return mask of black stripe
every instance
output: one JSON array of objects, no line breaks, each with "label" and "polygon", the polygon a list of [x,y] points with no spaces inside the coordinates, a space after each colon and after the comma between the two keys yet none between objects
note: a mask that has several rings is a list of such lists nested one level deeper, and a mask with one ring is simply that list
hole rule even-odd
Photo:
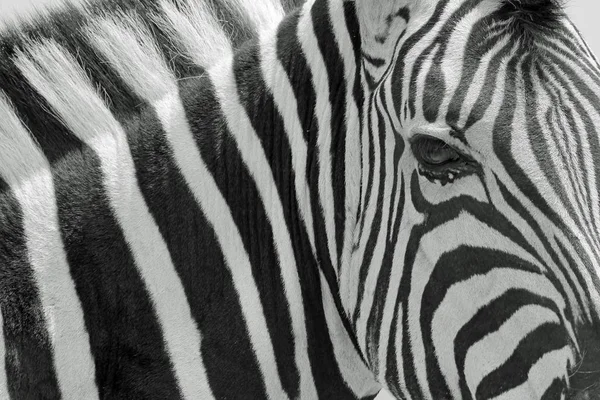
[{"label": "black stripe", "polygon": [[539,296],[523,289],[513,289],[507,291],[481,308],[459,331],[454,340],[454,351],[457,369],[459,373],[459,382],[463,399],[471,399],[471,393],[467,385],[464,368],[467,352],[472,345],[491,333],[498,330],[505,322],[509,320],[516,311],[525,306],[535,304],[544,307],[553,311],[557,316],[561,316],[561,310],[550,300]]},{"label": "black stripe", "polygon": [[[143,123],[130,131],[128,137],[140,187],[149,209],[169,250],[174,265],[185,291],[192,315],[202,337],[201,352],[210,386],[216,398],[238,398],[241,391],[254,399],[266,396],[259,370],[248,336],[238,297],[214,231],[199,207],[178,168],[160,123],[152,111],[148,111],[141,116]],[[185,100],[189,106],[188,111],[214,117],[206,122],[197,118],[189,119],[198,122],[194,126],[207,137],[214,137],[218,135],[216,122],[221,118],[217,104],[210,89],[208,80],[204,78],[199,81],[189,81],[182,90],[184,96],[193,90],[196,101]],[[202,108],[196,108],[200,103]]]},{"label": "black stripe", "polygon": [[[473,26],[465,48],[468,52],[469,57],[464,60],[460,81],[449,104],[446,118],[446,122],[451,126],[455,126],[458,122],[467,95],[475,77],[477,71],[481,65],[478,61],[481,55],[488,54],[498,43],[503,38],[502,30],[496,29],[489,29],[489,25],[494,21],[493,16],[489,16],[480,20]],[[494,59],[498,61],[498,55]],[[493,65],[494,58],[490,64]]]},{"label": "black stripe", "polygon": [[386,227],[382,222],[383,207],[385,186],[386,168],[386,150],[385,146],[387,131],[386,133],[384,117],[376,102],[375,107],[377,113],[378,125],[378,132],[373,131],[373,138],[377,133],[380,155],[380,165],[379,171],[373,171],[378,174],[379,185],[377,195],[375,215],[372,222],[371,229],[368,233],[368,238],[364,255],[360,267],[358,281],[357,300],[354,312],[352,316],[352,321],[355,327],[361,315],[361,308],[365,291],[365,285],[369,272],[372,267],[372,260],[377,243],[380,231]]},{"label": "black stripe", "polygon": [[378,68],[382,67],[385,65],[386,61],[385,59],[375,57],[368,54],[364,52],[364,49],[361,53],[362,56],[365,61]]},{"label": "black stripe", "polygon": [[[405,189],[403,177],[401,175],[399,208],[396,220],[392,222],[391,217],[394,205],[394,195],[390,207],[390,223],[383,257],[376,285],[377,291],[367,322],[367,340],[368,358],[374,375],[378,377],[380,361],[376,350],[385,343],[381,343],[381,328],[385,306],[388,296],[395,296],[395,293],[389,293],[390,280],[393,267],[393,256],[397,246],[397,242],[402,218],[402,210],[405,200]],[[392,193],[395,195],[397,188],[397,177],[395,177]]]},{"label": "black stripe", "polygon": [[[308,354],[316,387],[320,397],[327,398],[332,396],[349,399],[354,397],[344,382],[335,359],[324,313],[322,307],[322,298],[318,264],[311,252],[309,237],[300,218],[295,185],[296,174],[305,175],[306,171],[294,171],[290,145],[284,132],[284,125],[281,116],[276,112],[273,97],[266,92],[264,82],[257,78],[261,76],[256,49],[249,49],[236,60],[236,74],[239,96],[258,135],[270,166],[282,204],[287,228],[290,233],[302,291],[308,343]],[[297,43],[295,36],[286,38],[291,41],[284,48],[291,51]],[[337,310],[342,313],[341,305],[337,292],[332,289]],[[312,108],[297,97],[299,108],[306,107],[312,112]],[[301,64],[306,65],[303,57],[297,55],[295,60],[302,59]],[[282,29],[291,29],[288,25]],[[294,82],[294,77],[290,77],[290,81]],[[278,45],[285,43],[281,40]]]},{"label": "black stripe", "polygon": [[[375,95],[372,94],[368,103],[366,117],[368,119],[367,124],[368,134],[367,132],[368,150],[369,157],[367,164],[362,167],[368,168],[367,183],[361,181],[362,185],[366,185],[365,194],[364,198],[366,202],[359,209],[360,216],[357,222],[359,225],[358,231],[359,231],[358,237],[363,238],[366,221],[366,216],[372,196],[371,195],[373,188],[375,177],[374,163],[375,157],[375,140],[376,134],[373,129],[374,121],[377,115],[373,112],[375,105]],[[355,245],[353,251],[359,247],[360,243],[360,238]],[[361,139],[364,133],[361,130]]]},{"label": "black stripe", "polygon": [[[302,47],[298,40],[297,35],[298,26],[300,15],[298,11],[283,20],[277,31],[277,57],[290,79],[290,83],[293,89],[297,103],[299,120],[303,129],[304,139],[309,145],[309,149],[314,147],[318,133],[316,123],[313,123],[313,108],[316,103],[316,94],[312,85],[313,79],[312,73],[308,66],[307,61],[301,51]],[[318,167],[313,159],[317,156],[309,150],[308,155],[306,177],[313,166]]]},{"label": "black stripe", "polygon": [[442,61],[446,56],[448,45],[453,31],[463,18],[473,9],[480,4],[480,0],[469,0],[461,5],[451,16],[449,16],[437,35],[435,40],[431,44],[417,59],[413,67],[412,76],[410,83],[409,108],[411,112],[410,117],[414,119],[415,113],[415,103],[417,96],[417,78],[426,59],[433,53],[430,64],[431,66],[427,74],[423,91],[423,113],[428,122],[436,122],[441,104],[445,95],[446,87],[443,72],[441,68]]},{"label": "black stripe", "polygon": [[[398,291],[398,303],[401,307],[402,313],[401,327],[402,337],[401,359],[403,364],[404,377],[407,390],[411,398],[418,398],[422,397],[420,387],[416,375],[410,371],[415,371],[415,367],[414,362],[409,332],[410,332],[408,305],[408,297],[411,291],[413,271],[415,267],[414,262],[420,243],[420,239],[427,230],[427,226],[422,224],[414,226],[410,234],[406,247],[403,270]],[[419,212],[423,201],[418,183],[418,175],[415,170],[411,175],[410,188],[410,196],[408,201],[411,201]],[[393,324],[391,332],[395,334],[397,328]],[[450,219],[456,216],[444,213]]]},{"label": "black stripe", "polygon": [[356,348],[359,348],[352,332],[349,322],[345,316],[338,293],[336,272],[330,259],[324,218],[318,192],[319,178],[320,171],[318,157],[319,150],[317,145],[318,133],[318,127],[315,114],[316,95],[312,84],[306,84],[313,81],[313,75],[309,68],[296,34],[298,26],[299,15],[295,14],[285,20],[279,30],[277,46],[278,57],[290,80],[295,96],[298,101],[298,115],[304,132],[308,150],[306,178],[311,189],[311,207],[313,211],[314,225],[314,231],[318,264],[326,279],[336,302],[336,306],[348,333]]},{"label": "black stripe", "polygon": [[[290,207],[295,206],[295,213],[299,212],[296,202],[295,181],[295,172],[292,166],[292,157],[283,122],[276,111],[273,98],[266,93],[265,85],[261,78],[261,65],[258,45],[251,45],[236,54],[233,65],[239,99],[246,112],[259,139],[270,170],[262,171],[263,174],[273,176],[277,187],[277,195],[273,193],[273,202],[280,201],[283,208],[288,213],[288,224],[290,221]],[[277,365],[284,389],[292,399],[299,395],[299,377],[295,362],[294,339],[289,307],[292,306],[283,291],[283,279],[281,269],[293,267],[289,265],[279,265],[274,247],[271,226],[265,214],[265,221],[258,226],[264,225],[266,234],[262,233],[256,234],[270,244],[258,243],[262,253],[273,252],[268,259],[263,254],[261,271],[258,277],[263,276],[263,283],[259,284],[260,292],[266,294],[272,292],[272,298],[265,297],[263,303],[269,329],[272,335]],[[253,209],[252,203],[248,203],[244,207]],[[258,152],[253,157],[262,157],[262,153]],[[268,280],[272,280],[269,287],[265,284]],[[304,249],[310,253],[310,247]],[[260,202],[259,197],[255,201]]]},{"label": "black stripe", "polygon": [[[290,80],[298,106],[298,116],[302,125],[308,149],[307,171],[294,171],[306,175],[308,183],[311,188],[311,207],[313,211],[317,256],[317,260],[305,254],[310,248],[308,240],[303,238],[302,228],[298,227],[299,217],[286,211],[286,221],[297,220],[293,223],[288,222],[288,227],[295,226],[294,246],[305,305],[309,346],[309,354],[318,393],[323,398],[335,397],[346,398],[354,397],[343,382],[332,352],[333,348],[326,327],[326,321],[322,307],[323,303],[319,273],[319,268],[323,272],[335,301],[335,305],[356,351],[360,354],[356,340],[343,310],[337,289],[337,281],[329,255],[322,211],[317,191],[319,171],[317,142],[318,130],[314,114],[316,101],[316,95],[312,85],[313,77],[303,53],[296,34],[298,26],[299,14],[294,14],[283,22],[278,31],[277,51],[279,59]],[[298,209],[295,204],[291,210]]]},{"label": "black stripe", "polygon": [[[359,126],[351,128],[350,134],[354,134],[358,135],[359,149],[361,155],[360,160],[360,169],[361,173],[360,180],[360,188],[364,186],[362,171],[366,167],[363,163],[362,155],[363,137],[363,128],[362,123],[364,116],[364,111],[363,107],[365,95],[362,85],[361,78],[361,48],[360,27],[354,2],[344,2],[345,21],[347,26],[354,51],[354,59],[356,67],[356,74],[352,93],[353,99],[357,105]],[[362,205],[360,197],[355,216],[357,223],[360,219]]]},{"label": "black stripe", "polygon": [[311,15],[317,40],[321,54],[326,67],[329,85],[329,102],[331,106],[331,118],[330,122],[331,134],[331,146],[328,151],[331,158],[331,176],[327,177],[326,181],[331,181],[333,192],[334,217],[337,260],[332,261],[336,263],[335,267],[339,270],[343,248],[346,213],[345,206],[346,191],[345,168],[345,150],[348,131],[346,125],[346,105],[347,83],[345,79],[344,63],[337,44],[340,39],[334,36],[330,18],[339,16],[331,16],[329,12],[328,1],[316,1],[311,10]]},{"label": "black stripe", "polygon": [[[472,127],[475,123],[479,122],[490,107],[491,104],[496,91],[499,90],[497,80],[503,62],[514,48],[513,44],[509,42],[509,43],[500,48],[488,63],[488,67],[485,75],[483,88],[487,88],[490,90],[481,90],[479,96],[473,105],[469,113],[466,124],[462,127],[465,131]],[[513,91],[508,93],[515,93],[513,88],[504,86],[504,90],[513,90]],[[503,107],[507,106],[503,101]]]},{"label": "black stripe", "polygon": [[396,110],[399,116],[402,114],[401,106],[406,105],[412,96],[409,93],[409,99],[404,99],[402,94],[406,77],[405,65],[408,52],[418,43],[422,40],[425,35],[430,32],[439,21],[445,8],[449,0],[445,0],[438,3],[433,14],[427,23],[422,26],[419,30],[405,40],[401,47],[397,57],[397,65],[394,66],[394,71],[391,78],[392,80],[392,95],[396,102]]},{"label": "black stripe", "polygon": [[542,396],[541,400],[560,400],[565,388],[566,384],[562,379],[556,378],[548,388]]},{"label": "black stripe", "polygon": [[[280,275],[273,243],[273,234],[263,205],[251,176],[243,162],[235,142],[225,125],[225,118],[222,113],[210,79],[202,78],[200,86],[195,80],[183,81],[180,88],[186,113],[200,153],[228,206],[239,233],[251,265],[254,282],[248,282],[247,285],[257,285],[263,312],[267,321],[268,337],[277,350],[275,339],[281,332],[289,338],[289,318],[286,313],[282,314],[279,308],[286,308],[286,300],[281,289]],[[266,396],[265,387],[262,377],[253,374],[260,372],[251,351],[245,355],[243,365],[250,366],[255,370],[246,372],[247,380],[245,384],[235,388],[224,388],[220,390],[235,390],[238,397],[241,390],[253,394],[252,397],[261,398]],[[230,342],[222,339],[231,339],[224,337],[216,340],[221,348],[231,346]],[[248,336],[245,318],[241,313],[239,317],[244,323],[244,336]],[[237,364],[235,353],[231,353],[231,365]],[[274,324],[280,316],[282,318],[281,326]],[[279,379],[284,377],[264,377],[268,379]],[[217,304],[220,312],[227,312]],[[284,347],[284,351],[289,352],[289,347]],[[228,268],[237,268],[234,264]],[[240,298],[240,303],[246,299]],[[224,263],[221,268],[226,268]]]},{"label": "black stripe", "polygon": [[[389,388],[396,398],[401,399],[403,395],[400,389],[400,379],[404,378],[399,375],[397,359],[398,352],[402,352],[402,357],[406,356],[404,348],[397,349],[396,340],[399,333],[403,338],[406,336],[403,331],[398,332],[398,326],[403,322],[399,320],[398,314],[401,309],[400,301],[397,301],[395,305],[387,347],[388,348],[387,355],[386,368],[385,381]],[[386,343],[382,343],[383,346]]]},{"label": "black stripe", "polygon": [[32,269],[29,263],[26,239],[23,229],[22,211],[8,184],[0,178],[0,298],[0,309],[3,320],[3,336],[0,340],[4,340],[6,353],[4,358],[0,362],[5,363],[9,395],[14,400],[60,399],[61,395],[53,362],[53,353],[42,306]]},{"label": "black stripe", "polygon": [[[163,344],[162,333],[150,300],[104,190],[100,163],[95,154],[74,136],[48,112],[51,108],[26,82],[15,67],[9,73],[10,80],[0,79],[0,86],[12,100],[17,113],[30,130],[50,163],[56,194],[60,230],[75,287],[80,300],[96,368],[96,381],[102,398],[118,394],[128,398],[180,398],[170,361]],[[8,82],[13,85],[3,87]]]},{"label": "black stripe", "polygon": [[[581,348],[579,359],[570,367],[569,376],[570,394],[577,395],[581,395],[581,397],[573,397],[576,399],[596,399],[600,398],[600,339],[598,335],[600,325],[596,322],[592,324],[577,327],[577,340]],[[566,397],[570,399],[571,395]]]},{"label": "black stripe", "polygon": [[[422,331],[429,385],[433,398],[443,398],[449,391],[438,362],[433,341],[431,326],[434,314],[443,300],[451,286],[459,282],[463,282],[476,275],[484,275],[501,266],[509,266],[515,270],[537,273],[538,268],[512,255],[489,249],[476,248],[469,246],[462,246],[454,250],[444,254],[438,260],[425,288],[421,299],[420,316],[420,331]],[[460,264],[459,270],[455,267]]]},{"label": "black stripe", "polygon": [[279,28],[277,36],[277,54],[280,61],[289,78],[297,102],[299,120],[302,126],[308,150],[306,178],[311,189],[310,204],[313,212],[314,224],[313,224],[318,264],[323,271],[329,282],[335,282],[335,271],[329,256],[328,244],[323,213],[317,189],[320,173],[317,142],[318,136],[318,127],[314,114],[314,109],[316,102],[316,94],[312,84],[314,80],[313,75],[308,65],[297,36],[298,25],[300,14],[298,13],[286,18]]},{"label": "black stripe", "polygon": [[525,339],[521,341],[509,359],[500,367],[485,377],[480,383],[476,391],[476,399],[490,399],[519,386],[527,381],[529,370],[544,354],[560,349],[568,344],[568,338],[563,326],[549,323],[539,327],[527,335]]}]

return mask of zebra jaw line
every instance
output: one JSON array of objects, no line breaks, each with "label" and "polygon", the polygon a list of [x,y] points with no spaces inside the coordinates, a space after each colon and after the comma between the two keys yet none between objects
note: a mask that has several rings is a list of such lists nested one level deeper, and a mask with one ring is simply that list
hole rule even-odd
[{"label": "zebra jaw line", "polygon": [[600,200],[600,66],[558,4],[550,0],[312,0],[296,8],[295,2],[218,0],[146,0],[138,4],[108,2],[70,7],[0,35],[0,359],[0,399],[47,398],[201,398],[373,398],[383,385],[399,399],[600,399]]}]

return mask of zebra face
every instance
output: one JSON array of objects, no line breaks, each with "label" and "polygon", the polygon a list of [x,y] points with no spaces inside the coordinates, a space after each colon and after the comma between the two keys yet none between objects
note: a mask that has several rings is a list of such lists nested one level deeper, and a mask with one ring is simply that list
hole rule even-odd
[{"label": "zebra face", "polygon": [[382,243],[369,252],[358,245],[349,269],[358,276],[356,294],[342,285],[342,295],[350,299],[348,310],[371,367],[399,398],[466,399],[534,399],[591,394],[600,380],[600,331],[599,316],[600,202],[598,198],[600,154],[600,68],[582,38],[554,1],[444,1],[396,4],[392,12],[359,10],[371,24],[363,21],[364,75],[371,96],[365,110],[371,132],[362,143],[369,143],[374,172],[363,194],[365,209],[360,234],[366,244],[370,234]]}]

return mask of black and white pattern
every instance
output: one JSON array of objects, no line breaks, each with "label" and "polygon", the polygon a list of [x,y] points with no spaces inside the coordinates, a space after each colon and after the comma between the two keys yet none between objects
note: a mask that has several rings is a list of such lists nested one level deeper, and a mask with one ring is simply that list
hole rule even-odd
[{"label": "black and white pattern", "polygon": [[77,6],[66,6],[0,32],[0,399],[371,399],[384,385],[399,399],[592,399],[600,396],[600,66],[555,0],[310,0],[305,3],[274,0],[108,0]]}]

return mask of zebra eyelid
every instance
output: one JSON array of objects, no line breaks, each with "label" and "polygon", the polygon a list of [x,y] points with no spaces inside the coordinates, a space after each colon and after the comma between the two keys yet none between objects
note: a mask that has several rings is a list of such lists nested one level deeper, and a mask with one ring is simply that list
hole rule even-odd
[{"label": "zebra eyelid", "polygon": [[463,129],[450,125],[430,125],[413,128],[408,136],[407,142],[412,145],[413,141],[420,136],[427,136],[444,142],[453,148],[471,162],[484,165],[485,155],[470,143],[467,139]]}]

